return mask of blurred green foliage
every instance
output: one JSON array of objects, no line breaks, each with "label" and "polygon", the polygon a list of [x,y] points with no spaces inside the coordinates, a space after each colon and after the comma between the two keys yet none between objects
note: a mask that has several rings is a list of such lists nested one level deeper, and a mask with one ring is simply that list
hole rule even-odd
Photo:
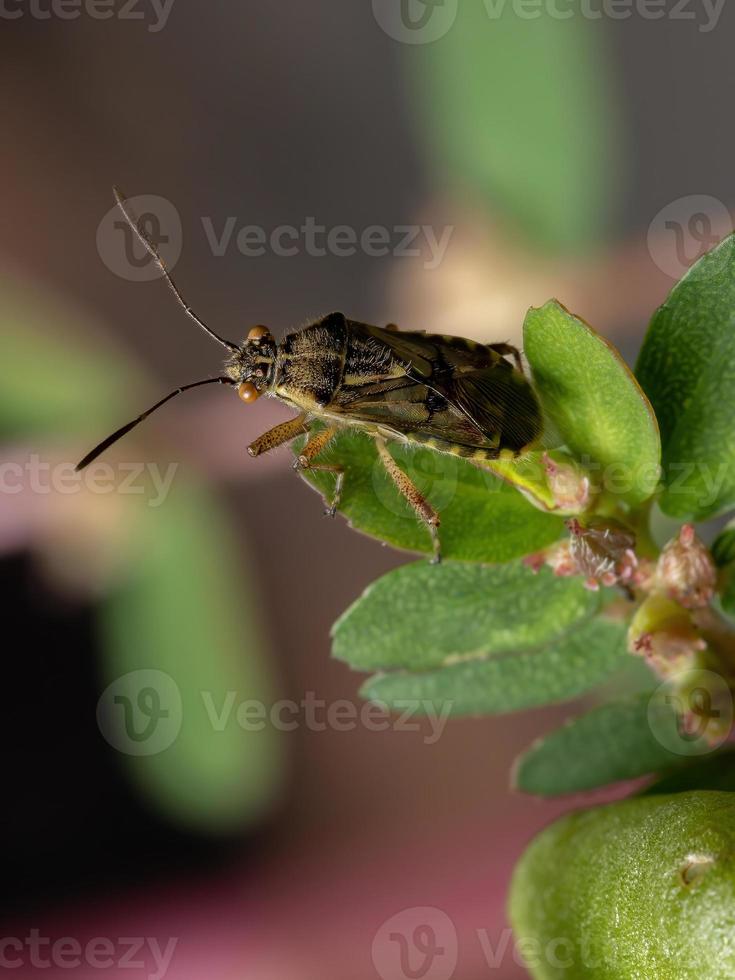
[{"label": "blurred green foliage", "polygon": [[498,212],[524,231],[530,242],[554,249],[576,249],[603,240],[615,201],[621,161],[621,137],[604,27],[579,13],[560,19],[538,5],[530,18],[517,15],[513,5],[502,0],[460,2],[456,21],[446,35],[434,43],[406,48],[412,105],[418,106],[418,131],[427,149],[436,184],[441,191],[468,197],[471,205],[485,201],[489,213]]}]

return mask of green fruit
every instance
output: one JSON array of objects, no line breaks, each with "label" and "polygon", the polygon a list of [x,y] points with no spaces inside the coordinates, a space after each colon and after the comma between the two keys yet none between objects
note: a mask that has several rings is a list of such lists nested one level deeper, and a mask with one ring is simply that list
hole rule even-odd
[{"label": "green fruit", "polygon": [[724,980],[735,977],[735,793],[700,791],[664,796],[635,798],[597,809],[571,814],[549,827],[532,842],[516,868],[511,890],[510,912],[519,950],[535,980],[564,977],[582,980]]}]

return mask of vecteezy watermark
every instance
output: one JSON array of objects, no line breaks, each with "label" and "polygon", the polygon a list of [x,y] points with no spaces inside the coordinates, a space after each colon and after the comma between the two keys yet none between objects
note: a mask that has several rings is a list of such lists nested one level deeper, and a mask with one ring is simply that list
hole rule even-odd
[{"label": "vecteezy watermark", "polygon": [[155,463],[118,462],[114,464],[103,462],[97,462],[78,472],[72,462],[52,462],[43,460],[38,454],[33,453],[23,460],[6,460],[0,464],[0,496],[27,493],[43,495],[51,494],[70,495],[86,492],[96,494],[124,494],[147,495],[147,506],[154,508],[160,506],[168,496],[179,464],[171,463],[163,470]]},{"label": "vecteezy watermark", "polygon": [[0,0],[0,19],[9,20],[17,20],[25,17],[43,21],[54,19],[69,21],[76,20],[83,16],[96,20],[141,21],[147,22],[147,32],[158,33],[165,27],[175,0]]},{"label": "vecteezy watermark", "polygon": [[97,723],[102,734],[109,744],[122,753],[135,756],[146,756],[158,754],[171,746],[180,732],[183,716],[182,700],[180,690],[173,678],[163,671],[152,669],[142,669],[125,674],[110,684],[100,696],[97,706]]},{"label": "vecteezy watermark", "polygon": [[[373,258],[388,257],[420,260],[426,270],[435,270],[445,258],[455,226],[436,227],[426,224],[370,225],[358,228],[347,224],[328,225],[320,223],[315,216],[306,216],[296,224],[281,224],[270,228],[242,221],[235,216],[229,216],[219,223],[209,216],[201,216],[201,223],[207,245],[213,257],[223,257],[234,248],[247,259],[256,259],[269,254],[283,259],[298,256],[348,258],[360,254]],[[96,239],[98,252],[104,263],[116,276],[132,281],[150,281],[162,275],[158,265],[139,240],[115,204],[99,222]],[[127,203],[139,229],[157,250],[170,270],[176,265],[183,247],[182,223],[178,211],[170,201],[160,196],[146,194],[130,198]]]},{"label": "vecteezy watermark", "polygon": [[568,20],[575,16],[594,21],[605,19],[623,21],[637,17],[643,20],[655,21],[665,19],[676,21],[697,22],[699,31],[706,34],[716,28],[725,6],[725,0],[483,0],[489,18],[496,21],[508,10],[521,20],[536,20],[544,16],[554,20]]},{"label": "vecteezy watermark", "polygon": [[[213,733],[220,733],[233,726],[252,733],[269,729],[289,733],[301,728],[313,732],[331,731],[345,733],[361,729],[373,732],[385,731],[423,733],[423,744],[434,745],[442,735],[452,709],[452,702],[407,699],[394,702],[392,714],[384,703],[369,701],[357,704],[347,699],[328,701],[309,691],[299,700],[281,699],[268,703],[258,699],[244,697],[234,690],[221,692],[200,691],[190,710],[203,713],[205,722]],[[184,720],[183,698],[179,686],[170,674],[154,669],[142,669],[125,674],[110,684],[100,696],[97,706],[97,722],[103,736],[116,750],[129,755],[153,755],[164,751],[176,741]]]},{"label": "vecteezy watermark", "polygon": [[[98,226],[96,240],[98,253],[107,267],[120,278],[138,282],[149,281],[161,277],[162,273],[150,255],[140,242],[116,203],[105,214]],[[178,211],[170,201],[158,195],[143,194],[128,199],[127,203],[137,220],[137,226],[158,251],[171,271],[180,257],[183,243],[182,226]]]},{"label": "vecteezy watermark", "polygon": [[691,669],[676,673],[659,686],[649,700],[647,713],[650,730],[658,742],[673,754],[687,756],[696,756],[709,753],[720,747],[730,736],[733,725],[733,696],[726,681],[717,673],[702,669]]},{"label": "vecteezy watermark", "polygon": [[[708,33],[716,29],[725,6],[725,0],[614,0],[465,0],[466,4],[483,2],[488,21],[496,21],[505,16],[512,16],[524,21],[534,21],[543,17],[558,21],[566,21],[575,17],[595,21],[606,19],[624,21],[636,17],[646,21],[668,20],[696,23],[700,33]],[[376,21],[387,35],[397,41],[407,44],[424,44],[439,40],[448,32],[455,22],[458,10],[458,0],[372,0],[373,12]]]},{"label": "vecteezy watermark", "polygon": [[122,969],[146,971],[147,980],[163,980],[169,970],[179,938],[168,938],[164,943],[154,937],[95,937],[82,942],[75,938],[67,936],[54,939],[42,936],[39,929],[31,929],[26,937],[0,936],[0,970],[33,969],[78,969],[85,966],[94,969]]},{"label": "vecteezy watermark", "polygon": [[435,41],[444,36],[453,25],[458,11],[458,0],[372,0],[373,13],[377,22],[387,35],[399,42],[409,44],[423,44]]},{"label": "vecteezy watermark", "polygon": [[433,980],[450,980],[456,968],[458,959],[458,942],[456,928],[447,914],[438,908],[430,907],[416,907],[403,910],[390,918],[381,926],[374,938],[371,951],[373,964],[381,980],[412,980],[429,977]]},{"label": "vecteezy watermark", "polygon": [[[708,195],[698,194],[681,197],[662,208],[651,222],[648,230],[647,243],[650,256],[661,271],[675,280],[681,279],[691,266],[731,232],[733,222],[728,208],[718,199]],[[721,264],[711,259],[710,275],[715,275],[728,260],[727,255],[723,255]]]},{"label": "vecteezy watermark", "polygon": [[[373,940],[371,951],[374,968],[381,980],[451,980],[455,975],[460,953],[456,927],[450,917],[440,909],[428,906],[407,908],[392,916],[380,926]],[[552,972],[571,970],[574,966],[592,969],[602,966],[614,967],[620,964],[622,951],[614,938],[601,941],[586,937],[578,940],[563,936],[553,937],[544,942],[531,937],[515,938],[510,928],[505,928],[495,937],[485,928],[475,928],[473,942],[479,946],[488,970],[499,970],[511,961],[521,967],[532,970],[544,967]],[[472,962],[477,958],[475,949]]]},{"label": "vecteezy watermark", "polygon": [[269,229],[253,224],[243,224],[234,216],[229,216],[217,230],[211,217],[202,217],[202,224],[212,254],[217,257],[224,256],[233,244],[242,255],[249,258],[256,258],[270,253],[276,256],[287,258],[303,255],[319,258],[326,257],[349,258],[359,253],[369,257],[422,258],[424,269],[435,270],[444,258],[455,226],[445,226],[438,230],[427,224],[396,225],[392,226],[370,225],[359,229],[346,224],[330,226],[320,224],[314,216],[306,216],[298,225],[284,224]]}]

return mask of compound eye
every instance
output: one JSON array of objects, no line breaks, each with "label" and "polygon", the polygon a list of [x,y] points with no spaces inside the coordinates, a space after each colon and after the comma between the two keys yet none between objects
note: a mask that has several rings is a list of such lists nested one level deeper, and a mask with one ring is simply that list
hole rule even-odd
[{"label": "compound eye", "polygon": [[260,393],[255,385],[251,382],[243,382],[238,387],[238,395],[245,403],[250,404],[257,400],[260,395]]},{"label": "compound eye", "polygon": [[257,325],[250,329],[247,339],[249,341],[259,341],[271,335],[268,328],[262,325]]}]

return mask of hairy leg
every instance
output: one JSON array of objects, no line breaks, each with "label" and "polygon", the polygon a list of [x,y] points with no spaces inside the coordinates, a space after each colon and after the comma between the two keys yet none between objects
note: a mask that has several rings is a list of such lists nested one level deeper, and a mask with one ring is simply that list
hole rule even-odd
[{"label": "hairy leg", "polygon": [[251,457],[256,457],[277,447],[293,439],[297,436],[309,431],[305,414],[301,414],[295,418],[280,424],[269,430],[248,446],[247,451]]},{"label": "hairy leg", "polygon": [[334,517],[340,502],[344,479],[344,469],[337,464],[315,463],[311,461],[322,452],[337,433],[337,427],[328,427],[311,436],[309,440],[294,463],[294,469],[310,469],[314,471],[323,471],[335,473],[335,492],[331,503],[325,511],[325,515]]},{"label": "hairy leg", "polygon": [[523,374],[525,374],[520,352],[518,348],[508,343],[494,343],[488,345],[489,348],[502,356],[508,356],[512,357],[518,370]]},{"label": "hairy leg", "polygon": [[434,553],[432,564],[441,562],[440,542],[437,529],[440,523],[439,515],[429,502],[405,473],[401,469],[390,454],[384,438],[374,437],[379,456],[386,470],[397,488],[415,511],[420,519],[426,526],[431,536]]}]

